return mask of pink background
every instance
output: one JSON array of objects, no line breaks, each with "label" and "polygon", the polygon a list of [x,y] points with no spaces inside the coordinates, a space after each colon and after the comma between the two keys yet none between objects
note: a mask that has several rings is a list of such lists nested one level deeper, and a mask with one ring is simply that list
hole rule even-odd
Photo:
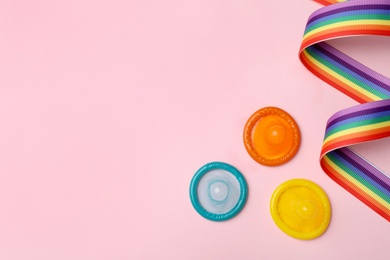
[{"label": "pink background", "polygon": [[[326,120],[337,111],[357,103],[325,84],[306,70],[298,59],[298,51],[307,17],[321,5],[305,0],[281,0],[277,1],[243,0],[150,1],[146,0],[77,0],[55,1],[0,0],[0,259],[117,259],[388,259],[390,253],[389,240],[390,224],[340,187],[322,172],[318,161]],[[282,233],[272,220],[269,211],[269,200],[274,189],[283,182],[293,178],[307,178],[322,186],[331,199],[333,215],[328,231],[318,239],[307,241],[296,240]],[[224,161],[237,167],[245,176],[250,190],[246,206],[236,218],[220,223],[209,221],[198,215],[191,205],[188,193],[191,178],[198,168],[209,161]],[[247,154],[241,141],[244,123],[254,111],[265,106],[277,106],[289,112],[299,124],[302,135],[301,147],[296,157],[284,166],[270,168],[257,164]],[[339,48],[385,75],[390,76],[390,38],[356,38],[333,41]],[[389,139],[357,146],[358,151],[385,171],[390,172]]]}]

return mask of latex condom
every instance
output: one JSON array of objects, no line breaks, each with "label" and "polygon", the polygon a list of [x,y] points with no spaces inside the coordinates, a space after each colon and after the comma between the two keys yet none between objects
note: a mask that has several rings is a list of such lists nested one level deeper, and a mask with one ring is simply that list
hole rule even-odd
[{"label": "latex condom", "polygon": [[298,151],[300,144],[300,132],[297,124],[293,118],[285,111],[276,107],[265,107],[255,112],[248,120],[245,126],[243,138],[246,150],[253,159],[259,163],[268,166],[275,166],[283,164],[292,159]]},{"label": "latex condom", "polygon": [[237,215],[243,208],[246,202],[248,191],[247,185],[244,176],[234,167],[226,163],[220,162],[212,162],[203,166],[196,172],[191,181],[190,188],[190,198],[193,206],[198,213],[205,218],[214,221],[222,221],[227,220]]},{"label": "latex condom", "polygon": [[273,193],[270,204],[271,216],[278,227],[287,234],[295,238],[306,240],[314,239],[320,236],[325,232],[329,225],[331,216],[331,206],[328,197],[321,187],[311,181],[303,179],[293,179],[281,184]]}]

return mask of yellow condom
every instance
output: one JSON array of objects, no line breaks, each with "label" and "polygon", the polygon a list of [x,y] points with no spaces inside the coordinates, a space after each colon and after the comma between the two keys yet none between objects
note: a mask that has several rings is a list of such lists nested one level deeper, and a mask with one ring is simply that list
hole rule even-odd
[{"label": "yellow condom", "polygon": [[316,238],[320,236],[325,232],[329,225],[331,216],[331,206],[328,198],[325,192],[316,184],[308,180],[300,179],[293,179],[281,184],[274,192],[271,198],[270,208],[272,217],[277,226],[285,233],[295,238],[299,239],[308,240]]}]

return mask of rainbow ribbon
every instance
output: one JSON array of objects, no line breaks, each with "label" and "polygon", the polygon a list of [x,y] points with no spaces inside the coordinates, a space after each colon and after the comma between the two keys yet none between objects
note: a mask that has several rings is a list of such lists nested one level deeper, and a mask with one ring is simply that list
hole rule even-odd
[{"label": "rainbow ribbon", "polygon": [[390,0],[356,0],[346,1],[324,0],[314,0],[325,5],[310,16],[307,23],[299,53],[302,63],[315,75],[335,88],[362,104],[337,112],[328,120],[320,158],[320,163],[322,168],[328,176],[384,218],[390,221],[390,177],[368,162],[348,147],[357,144],[390,136],[390,79],[376,72],[360,63],[326,43],[327,40],[342,37],[370,35],[390,36]]}]

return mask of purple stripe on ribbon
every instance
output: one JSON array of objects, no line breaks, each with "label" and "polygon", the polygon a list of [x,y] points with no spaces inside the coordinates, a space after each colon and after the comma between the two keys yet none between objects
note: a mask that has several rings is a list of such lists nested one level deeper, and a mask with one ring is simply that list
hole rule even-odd
[{"label": "purple stripe on ribbon", "polygon": [[386,0],[374,0],[370,1],[369,0],[369,4],[367,4],[368,1],[362,1],[354,0],[356,1],[351,1],[343,2],[324,7],[318,10],[311,15],[308,20],[307,24],[309,24],[314,21],[321,18],[331,15],[347,11],[362,10],[362,9],[367,10],[379,9],[384,10],[390,10],[390,3]]},{"label": "purple stripe on ribbon", "polygon": [[387,176],[381,171],[375,167],[367,161],[348,148],[341,148],[336,151],[336,152],[346,160],[356,167],[358,168],[373,180],[390,191],[390,178]]},{"label": "purple stripe on ribbon", "polygon": [[336,113],[329,118],[327,124],[327,128],[330,127],[335,124],[344,120],[359,116],[374,114],[380,112],[384,112],[388,111],[390,115],[390,99],[386,100],[383,100],[372,102],[357,105],[340,111]]},{"label": "purple stripe on ribbon", "polygon": [[319,43],[310,47],[314,48],[338,63],[346,67],[360,76],[373,83],[390,92],[390,79],[376,72],[355,60],[346,55],[334,48],[328,44],[324,43]]}]

